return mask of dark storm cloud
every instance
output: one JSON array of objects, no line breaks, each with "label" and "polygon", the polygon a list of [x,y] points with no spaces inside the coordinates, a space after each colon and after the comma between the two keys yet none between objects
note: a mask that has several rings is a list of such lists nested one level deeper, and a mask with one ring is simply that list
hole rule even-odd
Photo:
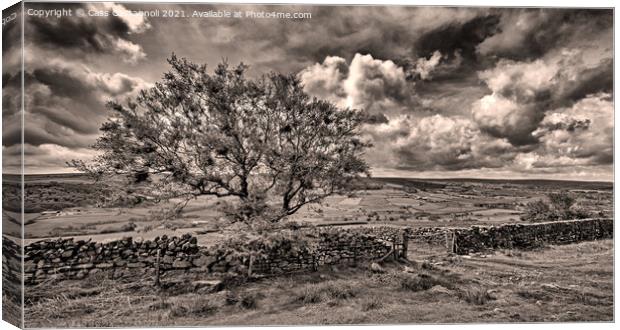
[{"label": "dark storm cloud", "polygon": [[12,123],[8,123],[5,121],[6,128],[3,128],[2,137],[2,145],[8,147],[21,144],[21,130],[19,122]]},{"label": "dark storm cloud", "polygon": [[88,98],[92,90],[88,85],[76,77],[61,71],[56,70],[56,68],[39,68],[34,70],[27,81],[28,84],[40,83],[46,85],[54,96],[63,97],[80,98],[84,97]]},{"label": "dark storm cloud", "polygon": [[[580,72],[576,81],[570,81],[567,83],[563,84],[561,93],[556,101],[558,105],[569,106],[591,94],[602,92],[611,94],[613,86],[613,60],[610,58],[605,58],[596,66],[591,68],[587,68]],[[565,77],[557,77],[561,79]]]},{"label": "dark storm cloud", "polygon": [[[60,50],[64,49],[82,54],[122,54],[127,61],[136,62],[145,56],[140,47],[130,40],[131,34],[138,29],[146,28],[146,21],[141,16],[135,25],[128,19],[118,16],[111,15],[104,17],[80,17],[76,15],[57,17],[41,17],[28,15],[26,18],[25,33],[28,37],[28,41],[34,42],[40,47],[45,47]],[[65,9],[74,11],[78,9],[85,10],[110,10],[116,5],[120,10],[124,7],[110,3],[72,4],[28,4],[27,8],[35,10],[40,9]]]},{"label": "dark storm cloud", "polygon": [[[119,32],[117,28],[109,29],[110,25],[108,20],[103,20],[84,18],[80,18],[76,16],[64,16],[58,19],[54,19],[32,16],[27,18],[28,25],[30,28],[27,33],[32,40],[38,43],[57,47],[78,48],[82,50],[89,51],[103,52],[109,46],[108,43],[109,34],[115,35]],[[35,5],[33,9],[72,9],[73,11],[86,8],[80,4],[58,4],[50,6],[46,5],[39,5],[39,8]],[[111,20],[119,21],[116,17]],[[111,27],[117,27],[114,23]]]},{"label": "dark storm cloud", "polygon": [[501,19],[497,33],[485,40],[479,45],[478,50],[482,55],[490,55],[517,60],[530,60],[538,58],[556,48],[565,46],[577,38],[587,39],[592,36],[596,37],[603,31],[613,29],[613,18],[608,10],[534,9],[512,9],[497,12]]},{"label": "dark storm cloud", "polygon": [[[10,49],[18,48],[21,43],[21,32],[20,27],[21,23],[20,14],[21,3],[16,4],[1,11],[3,19],[7,19],[7,23],[2,25],[2,41],[3,59],[6,52]],[[15,15],[16,19],[8,20]]]},{"label": "dark storm cloud", "polygon": [[13,74],[9,73],[4,73],[2,79],[2,87],[3,91],[2,104],[2,112],[3,118],[16,114],[20,110],[21,94],[21,72]]},{"label": "dark storm cloud", "polygon": [[8,85],[9,81],[12,80],[13,76],[11,73],[3,73],[2,76],[2,88],[3,88]]},{"label": "dark storm cloud", "polygon": [[[143,80],[118,73],[112,74],[91,71],[87,67],[57,60],[44,63],[31,63],[31,66],[39,66],[25,73],[26,101],[24,142],[34,146],[39,146],[45,144],[53,144],[63,147],[84,147],[93,143],[101,124],[106,118],[108,111],[105,107],[106,101],[114,99],[122,99],[130,95],[134,95],[141,89],[148,87]],[[19,141],[6,140],[3,145],[8,146]]]},{"label": "dark storm cloud", "polygon": [[[21,89],[21,35],[19,27],[21,24],[20,16],[2,25],[2,49],[3,53],[2,64],[2,131],[3,156],[5,153],[5,146],[12,145],[19,145],[21,142],[21,128],[22,124],[21,101],[22,92]],[[18,159],[14,157],[5,157],[3,164],[3,171],[17,173],[20,168]],[[20,3],[7,9],[3,10],[3,18],[7,18],[19,12]]]},{"label": "dark storm cloud", "polygon": [[424,56],[438,50],[443,54],[447,54],[451,56],[457,52],[470,64],[477,63],[476,47],[483,41],[497,32],[500,19],[499,15],[487,15],[485,16],[477,17],[463,24],[451,24],[440,27],[423,35],[415,43],[415,53],[419,56]]},{"label": "dark storm cloud", "polygon": [[[338,56],[350,61],[355,54],[372,55],[374,59],[393,60],[414,56],[414,43],[422,34],[447,24],[466,22],[480,14],[478,10],[457,8],[418,8],[391,6],[276,6],[226,5],[203,5],[200,10],[217,9],[267,11],[310,12],[313,18],[300,20],[232,19],[209,19],[169,20],[163,24],[152,19],[153,33],[144,36],[148,39],[143,45],[150,58],[165,59],[173,49],[178,55],[213,65],[226,57],[233,63],[243,61],[252,65],[252,71],[259,74],[272,70],[284,72],[296,72],[314,63],[321,62],[328,56]],[[196,5],[177,5],[173,7],[189,13],[196,9]],[[133,4],[127,6],[133,9],[148,9],[145,5]]]}]

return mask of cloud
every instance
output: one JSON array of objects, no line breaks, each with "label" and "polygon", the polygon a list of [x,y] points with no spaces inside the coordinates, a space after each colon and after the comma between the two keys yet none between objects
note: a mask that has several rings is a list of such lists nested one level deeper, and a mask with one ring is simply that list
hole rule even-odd
[{"label": "cloud", "polygon": [[25,144],[24,147],[24,158],[25,168],[27,168],[27,174],[40,173],[49,173],[49,169],[54,169],[57,171],[67,172],[72,169],[67,168],[66,161],[73,159],[81,159],[87,161],[92,159],[96,156],[96,152],[92,149],[88,148],[69,148],[53,144],[44,144],[36,146]]},{"label": "cloud", "polygon": [[403,69],[390,60],[386,61],[375,59],[370,55],[366,55],[356,54],[351,62],[347,79],[343,81],[344,90],[347,95],[347,103],[350,107],[355,108],[363,109],[371,114],[389,112],[395,107],[403,103],[408,103],[412,93],[411,85],[407,83],[405,74]]},{"label": "cloud", "polygon": [[520,146],[535,143],[536,139],[531,134],[537,127],[544,114],[533,105],[527,104],[521,104],[511,99],[502,96],[498,94],[493,94],[485,96],[478,101],[474,103],[472,110],[472,116],[474,120],[485,133],[498,138],[506,138],[514,145]]},{"label": "cloud", "polygon": [[412,71],[413,76],[419,76],[423,80],[429,79],[432,71],[434,71],[439,64],[442,58],[441,52],[435,51],[429,59],[423,57],[418,59],[415,66]]},{"label": "cloud", "polygon": [[501,18],[498,25],[498,32],[482,41],[477,47],[478,53],[484,56],[497,56],[517,60],[530,60],[544,56],[548,52],[560,47],[582,47],[588,44],[591,49],[591,42],[600,40],[603,32],[603,39],[609,38],[606,42],[608,46],[611,41],[610,35],[605,37],[613,28],[613,16],[609,10],[571,10],[523,9],[497,11]]},{"label": "cloud", "polygon": [[[95,142],[99,134],[99,127],[107,116],[105,102],[112,99],[123,99],[137,94],[140,89],[147,88],[150,84],[139,78],[116,72],[112,73],[95,71],[83,64],[67,62],[59,57],[45,60],[28,61],[25,74],[24,119],[24,142],[27,147],[28,156],[25,161],[29,171],[38,170],[44,171],[46,167],[59,171],[64,167],[65,162],[71,159],[93,154],[89,147]],[[6,125],[3,131],[3,150],[15,150],[21,143],[20,120],[5,121]],[[12,86],[8,85],[3,89],[3,93],[8,92]],[[4,102],[11,102],[11,98],[5,98]],[[5,118],[11,120],[7,112]]]},{"label": "cloud", "polygon": [[147,57],[140,45],[135,43],[129,39],[132,34],[141,33],[152,27],[144,16],[127,15],[128,11],[123,5],[108,3],[91,4],[31,4],[32,9],[43,9],[62,8],[75,10],[79,9],[90,10],[113,10],[128,16],[115,15],[92,17],[67,16],[50,18],[34,16],[28,16],[25,27],[25,33],[28,37],[27,42],[39,47],[60,50],[67,50],[81,55],[104,54],[122,55],[123,60],[134,63]]},{"label": "cloud", "polygon": [[373,126],[367,128],[367,134],[372,135],[375,146],[369,154],[369,160],[373,165],[381,167],[389,167],[419,171],[437,170],[452,171],[484,167],[489,168],[496,168],[504,166],[515,157],[515,150],[505,139],[496,139],[483,135],[471,120],[460,117],[446,117],[439,115],[427,116],[429,117],[415,118],[407,116],[396,118],[387,123]]},{"label": "cloud", "polygon": [[[28,19],[26,33],[30,36],[26,46],[27,118],[26,137],[30,151],[75,158],[70,152],[82,152],[97,138],[99,124],[107,115],[102,103],[113,98],[122,100],[159,79],[168,68],[165,59],[173,53],[213,67],[224,58],[234,64],[242,61],[250,65],[249,75],[254,78],[270,71],[297,73],[308,93],[341,106],[363,109],[369,116],[363,132],[376,146],[366,154],[372,166],[390,171],[481,176],[491,173],[504,177],[512,175],[554,177],[560,174],[570,177],[609,177],[612,155],[610,147],[613,73],[613,16],[611,10],[562,9],[455,8],[389,6],[280,6],[281,11],[312,12],[312,20],[167,20],[131,15],[129,11],[151,9],[148,5],[137,3],[94,3],[90,4],[30,4],[35,8],[46,9],[93,6],[98,9],[112,10],[125,15],[99,18]],[[20,95],[14,79],[19,73],[19,65],[11,65],[11,70],[4,70],[3,105],[3,120],[18,122],[18,100],[7,95]],[[19,130],[4,130],[5,149],[20,141]],[[8,43],[7,63],[21,63],[19,48]],[[264,5],[225,5],[230,10],[274,10]],[[163,8],[190,12],[197,7],[192,4],[166,4]],[[33,166],[56,168],[63,165],[44,158],[32,162]],[[200,5],[200,10],[223,9],[217,5]],[[15,31],[7,30],[2,34],[14,35]]]},{"label": "cloud", "polygon": [[548,113],[540,124],[536,131],[534,131],[533,135],[538,137],[543,136],[553,131],[561,130],[569,132],[572,132],[580,130],[586,130],[590,128],[591,123],[591,119],[588,118],[572,117],[564,113],[556,113]]},{"label": "cloud", "polygon": [[[414,45],[417,39],[428,32],[446,25],[460,25],[476,17],[486,10],[467,8],[429,8],[398,6],[301,6],[288,5],[276,7],[280,10],[294,12],[310,12],[313,19],[295,20],[165,20],[152,20],[153,29],[142,36],[150,41],[144,48],[149,57],[163,60],[173,50],[180,55],[211,64],[225,58],[234,63],[241,61],[250,62],[252,72],[258,74],[274,70],[282,72],[297,72],[330,56],[342,57],[350,62],[356,53],[370,54],[375,58],[394,61],[398,59],[425,56],[435,51],[419,55],[414,54]],[[225,5],[228,10],[274,11],[274,6],[252,5]],[[179,5],[167,7],[190,12],[196,9],[195,5]],[[201,5],[201,10],[222,9],[222,5]],[[139,10],[149,8],[140,4],[127,4],[126,7]]]},{"label": "cloud", "polygon": [[128,33],[142,33],[151,28],[152,27],[146,16],[139,13],[135,13],[128,9],[124,6],[120,4],[114,3],[106,2],[104,3],[94,3],[88,4],[88,8],[94,10],[98,10],[103,8],[108,10],[114,12],[116,16],[126,25],[128,29]]},{"label": "cloud", "polygon": [[571,49],[562,49],[543,58],[527,62],[520,62],[512,60],[501,60],[493,68],[479,72],[479,77],[492,92],[472,104],[472,116],[484,132],[496,137],[506,138],[516,146],[534,144],[539,141],[533,134],[547,113],[560,107],[570,106],[587,95],[600,92],[609,92],[612,86],[612,68],[610,59],[602,59],[599,63],[590,64],[584,61],[581,50]]},{"label": "cloud", "polygon": [[444,24],[420,36],[415,42],[414,50],[416,55],[421,56],[437,51],[451,56],[457,51],[468,64],[468,69],[475,69],[478,62],[478,58],[476,50],[479,44],[489,37],[498,32],[498,25],[500,21],[500,15],[493,13],[476,13],[478,14],[465,22]]},{"label": "cloud", "polygon": [[314,96],[329,100],[342,107],[360,109],[371,115],[389,115],[401,112],[414,102],[413,84],[408,82],[403,68],[398,66],[394,62],[389,60],[385,61],[376,59],[369,55],[356,54],[348,65],[342,57],[328,57],[321,63],[317,63],[301,71],[299,77],[308,93]]},{"label": "cloud", "polygon": [[611,165],[613,161],[613,133],[614,129],[613,118],[613,103],[609,94],[600,93],[583,99],[568,108],[563,108],[547,114],[534,134],[539,137],[541,144],[540,154],[548,156],[548,162],[539,161],[538,166],[549,166],[550,161],[554,158],[561,159],[567,159],[582,165]]},{"label": "cloud", "polygon": [[321,63],[317,63],[302,70],[298,75],[304,86],[305,91],[310,94],[319,98],[328,100],[337,103],[342,106],[346,97],[346,92],[344,91],[343,82],[346,78],[349,72],[349,67],[345,59],[337,56],[329,56]]},{"label": "cloud", "polygon": [[134,64],[146,57],[146,55],[143,50],[141,46],[133,43],[124,39],[120,38],[116,40],[115,46],[117,51],[123,55],[123,61]]}]

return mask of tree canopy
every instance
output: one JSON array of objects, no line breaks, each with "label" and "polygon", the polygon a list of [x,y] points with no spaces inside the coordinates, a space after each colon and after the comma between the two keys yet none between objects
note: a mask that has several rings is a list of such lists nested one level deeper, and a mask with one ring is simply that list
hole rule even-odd
[{"label": "tree canopy", "polygon": [[[271,73],[252,80],[246,76],[248,67],[243,64],[232,67],[223,61],[210,73],[205,65],[199,65],[173,55],[168,61],[171,68],[154,87],[141,91],[137,97],[123,104],[113,101],[107,105],[113,112],[101,128],[102,135],[93,147],[101,153],[92,162],[73,160],[70,165],[100,178],[106,175],[121,175],[131,178],[131,184],[146,186],[150,192],[163,198],[176,197],[192,198],[200,195],[235,196],[240,200],[238,208],[240,217],[248,219],[254,216],[268,216],[272,222],[294,213],[307,204],[320,201],[327,196],[344,190],[351,180],[369,172],[362,155],[369,144],[362,139],[359,129],[365,118],[361,111],[339,108],[330,102],[308,96],[297,76]],[[267,202],[269,198],[279,201],[275,204]]]}]

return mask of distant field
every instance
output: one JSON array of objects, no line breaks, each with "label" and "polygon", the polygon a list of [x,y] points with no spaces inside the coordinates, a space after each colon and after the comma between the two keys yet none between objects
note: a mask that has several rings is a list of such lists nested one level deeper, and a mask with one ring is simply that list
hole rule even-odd
[{"label": "distant field", "polygon": [[494,185],[524,185],[545,188],[574,189],[613,190],[613,182],[597,181],[584,181],[562,180],[525,179],[518,179],[514,180],[506,179],[489,179],[467,178],[426,179],[392,178],[379,177],[370,179],[373,181],[385,182],[421,187],[439,186],[451,183],[466,183]]},{"label": "distant field", "polygon": [[[374,178],[362,180],[348,196],[330,196],[323,203],[304,207],[289,220],[312,224],[350,223],[385,224],[401,226],[458,226],[498,224],[518,221],[524,205],[528,202],[542,198],[549,192],[569,191],[576,196],[581,206],[588,210],[610,216],[612,211],[612,183],[538,180],[495,180],[461,179],[430,180],[398,178]],[[91,237],[108,240],[127,235],[150,236],[154,233],[190,232],[198,236],[201,241],[212,241],[217,235],[211,232],[225,227],[220,206],[223,199],[202,197],[189,203],[181,217],[163,224],[152,220],[152,213],[160,209],[163,205],[107,208],[97,207],[98,201],[106,191],[105,185],[94,185],[91,179],[81,174],[63,174],[59,175],[26,175],[26,238],[31,240],[53,237]],[[7,197],[3,204],[6,233],[19,236],[19,198],[19,186],[12,181],[18,177],[7,176],[2,190]]]}]

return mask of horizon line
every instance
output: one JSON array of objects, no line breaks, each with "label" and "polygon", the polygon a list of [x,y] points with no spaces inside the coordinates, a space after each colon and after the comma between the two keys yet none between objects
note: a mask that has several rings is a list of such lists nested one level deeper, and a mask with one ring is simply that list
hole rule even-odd
[{"label": "horizon line", "polygon": [[[614,183],[614,180],[596,179],[572,179],[550,178],[535,178],[537,177],[529,178],[489,178],[474,176],[470,176],[456,177],[452,176],[440,177],[423,177],[388,175],[382,174],[384,175],[371,176],[367,178],[394,178],[418,180],[424,180],[428,181],[437,180],[477,180],[500,181],[557,181],[580,182],[587,182]],[[23,173],[24,176],[47,175],[53,176],[56,175],[86,175],[86,173],[78,172],[48,172],[46,173]],[[23,174],[21,173],[2,173],[3,177],[5,175],[18,176]]]}]

